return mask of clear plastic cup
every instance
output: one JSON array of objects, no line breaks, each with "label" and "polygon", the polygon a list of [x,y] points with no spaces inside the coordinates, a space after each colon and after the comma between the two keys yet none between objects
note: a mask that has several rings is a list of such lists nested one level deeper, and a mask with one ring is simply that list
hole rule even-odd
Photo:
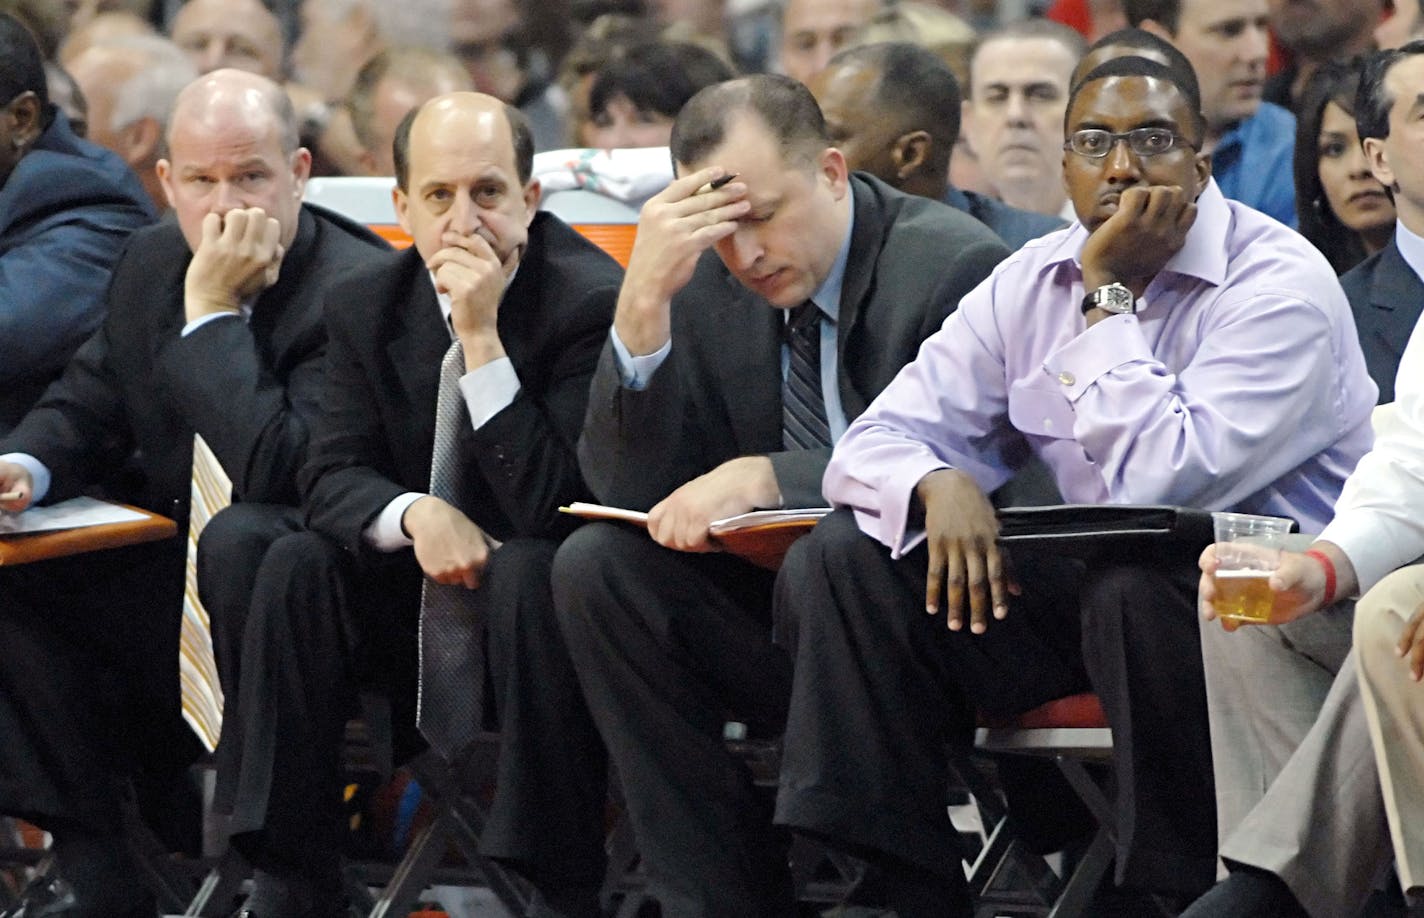
[{"label": "clear plastic cup", "polygon": [[1269,624],[1274,597],[1267,581],[1279,564],[1281,551],[1293,526],[1292,519],[1226,512],[1213,512],[1216,557],[1219,565],[1214,575],[1216,595],[1213,605],[1218,617],[1226,621],[1241,624]]}]

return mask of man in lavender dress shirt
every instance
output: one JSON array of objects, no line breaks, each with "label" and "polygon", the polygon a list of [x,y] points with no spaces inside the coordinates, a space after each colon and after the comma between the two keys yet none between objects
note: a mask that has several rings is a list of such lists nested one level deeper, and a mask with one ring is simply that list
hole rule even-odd
[{"label": "man in lavender dress shirt", "polygon": [[944,806],[946,742],[969,742],[976,708],[1009,713],[1088,684],[1099,693],[1114,732],[1119,884],[1179,899],[1207,887],[1216,872],[1213,797],[1192,559],[1108,558],[1075,577],[1044,579],[1026,552],[1001,552],[988,494],[1034,453],[1048,466],[1067,502],[1169,504],[1290,516],[1307,531],[1327,521],[1343,480],[1370,444],[1369,414],[1375,397],[1345,299],[1325,260],[1280,224],[1223,197],[1211,179],[1194,81],[1177,69],[1130,56],[1101,64],[1075,90],[1066,115],[1065,178],[1079,223],[1024,246],[975,290],[839,441],[823,482],[826,496],[841,508],[791,551],[781,575],[778,618],[795,645],[793,690],[777,812],[777,822],[877,856],[860,901],[909,915],[968,914],[969,903],[933,903],[914,892],[959,873],[958,848]]}]

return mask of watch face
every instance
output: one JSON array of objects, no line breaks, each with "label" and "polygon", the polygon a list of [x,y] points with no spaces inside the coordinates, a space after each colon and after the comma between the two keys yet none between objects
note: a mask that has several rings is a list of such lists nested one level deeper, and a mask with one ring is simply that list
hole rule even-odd
[{"label": "watch face", "polygon": [[1111,284],[1098,290],[1098,301],[1097,305],[1107,311],[1122,314],[1133,313],[1134,299],[1131,291],[1119,284]]}]

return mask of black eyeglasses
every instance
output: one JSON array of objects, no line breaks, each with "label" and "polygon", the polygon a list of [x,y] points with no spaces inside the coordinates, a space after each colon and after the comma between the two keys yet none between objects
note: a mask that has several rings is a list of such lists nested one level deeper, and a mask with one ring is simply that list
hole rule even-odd
[{"label": "black eyeglasses", "polygon": [[1088,158],[1105,158],[1119,141],[1126,141],[1130,152],[1141,157],[1158,156],[1183,147],[1196,150],[1197,146],[1170,129],[1161,127],[1144,127],[1121,133],[1116,133],[1101,129],[1084,129],[1072,133],[1064,143],[1063,149]]}]

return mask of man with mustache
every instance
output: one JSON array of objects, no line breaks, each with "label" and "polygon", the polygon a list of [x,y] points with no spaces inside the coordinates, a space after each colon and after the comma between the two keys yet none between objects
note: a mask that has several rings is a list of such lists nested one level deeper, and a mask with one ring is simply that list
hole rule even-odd
[{"label": "man with mustache", "polygon": [[1292,168],[1296,121],[1289,111],[1262,100],[1269,43],[1267,0],[1126,0],[1125,9],[1130,23],[1168,40],[1184,54],[1194,68],[1202,93],[1202,110],[1206,123],[1203,151],[1211,154],[1213,178],[1226,197],[1238,200],[1292,226],[1296,225]]},{"label": "man with mustache", "polygon": [[996,518],[986,497],[1035,454],[1050,469],[1066,502],[1166,504],[1291,516],[1306,530],[1327,520],[1343,480],[1372,441],[1368,418],[1375,398],[1342,293],[1327,262],[1293,231],[1223,196],[1212,180],[1193,74],[1138,57],[1123,57],[1090,71],[1068,102],[1062,165],[1078,223],[1025,246],[976,289],[838,443],[824,479],[825,495],[840,507],[789,551],[776,616],[795,632],[794,676],[776,821],[867,855],[873,867],[856,901],[909,917],[971,914],[955,832],[944,811],[946,748],[971,742],[975,708],[1008,715],[1089,685],[1098,693],[1114,734],[1118,884],[1178,900],[1207,888],[1217,870],[1210,751],[1197,619],[1195,559],[1106,556],[1078,576],[1045,577],[1032,553],[998,548]]}]

